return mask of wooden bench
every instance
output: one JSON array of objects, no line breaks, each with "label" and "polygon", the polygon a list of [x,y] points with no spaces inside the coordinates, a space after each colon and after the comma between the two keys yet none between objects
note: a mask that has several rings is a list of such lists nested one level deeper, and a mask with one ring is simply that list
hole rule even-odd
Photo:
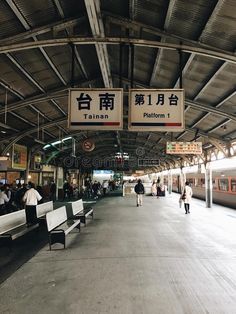
[{"label": "wooden bench", "polygon": [[49,234],[49,246],[51,251],[51,245],[55,243],[59,243],[63,244],[65,249],[65,239],[66,235],[70,232],[76,227],[80,230],[80,221],[79,219],[75,221],[72,220],[68,220],[67,216],[66,207],[64,206],[49,212],[46,215],[47,227]]},{"label": "wooden bench", "polygon": [[80,219],[81,223],[84,223],[82,224],[86,225],[86,218],[90,217],[89,216],[93,219],[94,215],[93,210],[93,208],[84,209],[84,207],[82,199],[79,200],[71,203],[72,207],[72,211],[73,215],[72,218],[75,219]]},{"label": "wooden bench", "polygon": [[0,243],[7,244],[11,243],[10,242],[36,228],[40,225],[39,224],[35,224],[28,227],[27,228],[26,221],[26,217],[25,210],[21,210],[19,211],[18,211],[1,216],[0,217]]},{"label": "wooden bench", "polygon": [[37,218],[41,218],[41,219],[45,217],[47,213],[53,211],[53,203],[52,201],[48,201],[50,202],[43,203],[36,206],[36,214]]}]

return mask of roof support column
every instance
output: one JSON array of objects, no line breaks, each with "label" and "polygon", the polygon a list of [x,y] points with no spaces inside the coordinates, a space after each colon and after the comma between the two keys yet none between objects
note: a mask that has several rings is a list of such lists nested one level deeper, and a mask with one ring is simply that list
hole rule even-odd
[{"label": "roof support column", "polygon": [[172,192],[172,172],[171,168],[168,172],[168,193],[171,194]]},{"label": "roof support column", "polygon": [[211,208],[212,206],[212,171],[211,164],[209,161],[205,166],[206,169],[205,174],[205,190],[206,202],[206,206],[207,208]]}]

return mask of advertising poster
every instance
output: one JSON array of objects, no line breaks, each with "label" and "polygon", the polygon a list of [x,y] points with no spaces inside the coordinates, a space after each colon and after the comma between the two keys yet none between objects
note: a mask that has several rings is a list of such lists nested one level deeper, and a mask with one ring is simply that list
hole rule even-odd
[{"label": "advertising poster", "polygon": [[13,147],[12,165],[12,168],[15,169],[25,170],[27,167],[27,147],[22,145],[14,144]]}]

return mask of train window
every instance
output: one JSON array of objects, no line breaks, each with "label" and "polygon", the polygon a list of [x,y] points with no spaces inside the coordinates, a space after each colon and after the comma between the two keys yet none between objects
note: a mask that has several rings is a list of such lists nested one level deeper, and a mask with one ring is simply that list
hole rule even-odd
[{"label": "train window", "polygon": [[199,178],[198,181],[198,185],[197,183],[198,187],[200,187],[204,188],[205,186],[205,178]]},{"label": "train window", "polygon": [[232,192],[236,192],[236,178],[232,178],[231,181],[231,190]]},{"label": "train window", "polygon": [[212,179],[212,184],[213,190],[217,190],[217,179]]},{"label": "train window", "polygon": [[194,179],[192,178],[188,178],[187,181],[189,182],[190,186],[194,186]]},{"label": "train window", "polygon": [[219,179],[218,183],[219,181],[219,190],[222,191],[228,191],[229,189],[229,184],[228,179]]},{"label": "train window", "polygon": [[201,178],[201,187],[205,188],[205,178]]}]

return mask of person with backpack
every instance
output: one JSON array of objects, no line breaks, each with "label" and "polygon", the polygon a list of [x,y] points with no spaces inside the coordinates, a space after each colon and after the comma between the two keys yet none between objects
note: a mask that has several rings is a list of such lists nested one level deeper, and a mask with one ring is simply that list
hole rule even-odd
[{"label": "person with backpack", "polygon": [[137,207],[140,206],[142,206],[143,200],[143,194],[145,193],[144,188],[144,187],[141,180],[139,179],[137,184],[136,184],[134,189],[136,194]]}]

